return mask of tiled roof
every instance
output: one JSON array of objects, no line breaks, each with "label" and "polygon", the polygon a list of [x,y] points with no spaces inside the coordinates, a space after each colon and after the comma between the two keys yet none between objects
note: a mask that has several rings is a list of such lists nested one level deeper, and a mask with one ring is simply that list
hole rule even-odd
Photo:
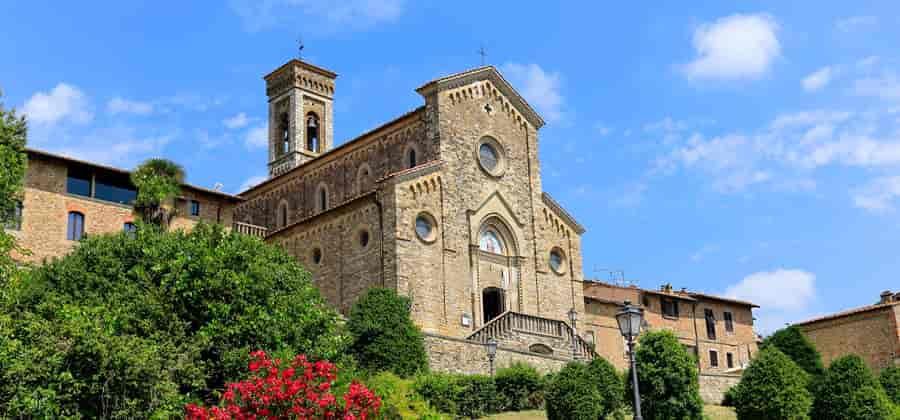
[{"label": "tiled roof", "polygon": [[704,299],[711,300],[715,300],[757,308],[760,306],[748,301],[689,291],[679,291],[667,292],[651,289],[645,289],[634,286],[623,286],[598,280],[586,279],[584,284],[596,284],[619,289],[630,290],[635,290],[651,294],[672,297],[691,301],[695,301]]},{"label": "tiled roof", "polygon": [[883,303],[859,307],[843,311],[810,319],[792,324],[797,326],[806,325],[818,322],[830,320],[847,316],[878,310],[896,305],[900,305],[900,301],[896,301],[898,302]]}]

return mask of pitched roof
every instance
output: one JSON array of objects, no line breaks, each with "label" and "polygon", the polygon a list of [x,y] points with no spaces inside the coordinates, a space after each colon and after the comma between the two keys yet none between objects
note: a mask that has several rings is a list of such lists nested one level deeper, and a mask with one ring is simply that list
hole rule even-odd
[{"label": "pitched roof", "polygon": [[[68,156],[32,148],[25,148],[28,154],[41,156],[47,158],[88,166],[112,172],[116,172],[125,175],[129,175],[131,171],[115,167],[70,157]],[[243,201],[244,198],[223,192],[183,182],[182,186],[191,189],[210,194],[219,196],[234,201]]]},{"label": "pitched roof", "polygon": [[[667,292],[651,289],[646,289],[635,286],[623,286],[598,280],[590,279],[584,281],[585,286],[592,284],[597,284],[613,288],[628,290],[633,290],[655,295],[665,296],[675,298],[691,301],[705,300],[714,300],[736,304],[744,306],[749,306],[753,308],[759,308],[760,306],[748,301],[741,300],[702,293],[689,291]],[[587,295],[585,297],[591,297]]]},{"label": "pitched roof", "polygon": [[797,326],[807,325],[819,322],[835,319],[858,314],[882,309],[898,305],[900,305],[900,301],[894,301],[896,302],[881,303],[854,308],[842,311],[809,319],[801,322],[791,324]]},{"label": "pitched roof", "polygon": [[420,94],[425,95],[432,90],[447,85],[454,86],[457,84],[465,84],[480,79],[490,79],[496,87],[500,89],[514,104],[522,113],[527,120],[536,128],[541,128],[545,123],[543,119],[506,79],[502,75],[494,66],[483,66],[480,67],[434,79],[428,82],[416,89]]}]

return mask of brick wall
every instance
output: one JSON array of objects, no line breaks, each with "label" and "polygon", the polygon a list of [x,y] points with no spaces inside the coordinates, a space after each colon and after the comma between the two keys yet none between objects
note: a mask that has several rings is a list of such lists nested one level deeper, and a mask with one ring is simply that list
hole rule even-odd
[{"label": "brick wall", "polygon": [[850,315],[799,325],[800,329],[812,342],[820,353],[826,366],[839,357],[849,354],[858,354],[873,371],[877,372],[886,367],[900,363],[900,332],[897,321],[900,314],[900,304],[879,307]]}]

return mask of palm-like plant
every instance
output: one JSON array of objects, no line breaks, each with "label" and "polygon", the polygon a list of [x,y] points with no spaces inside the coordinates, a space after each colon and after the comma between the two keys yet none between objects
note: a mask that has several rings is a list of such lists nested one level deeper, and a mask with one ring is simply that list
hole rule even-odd
[{"label": "palm-like plant", "polygon": [[137,189],[137,194],[134,205],[145,222],[165,228],[176,214],[175,207],[168,204],[180,194],[181,186],[184,180],[184,171],[181,166],[169,160],[159,158],[147,159],[131,173],[131,180]]}]

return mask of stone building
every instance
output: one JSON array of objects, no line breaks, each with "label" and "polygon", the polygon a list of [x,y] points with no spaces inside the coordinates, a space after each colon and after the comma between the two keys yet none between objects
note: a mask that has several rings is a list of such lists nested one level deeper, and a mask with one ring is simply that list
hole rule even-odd
[{"label": "stone building", "polygon": [[822,356],[823,362],[827,367],[835,358],[850,354],[859,355],[873,371],[878,372],[885,367],[900,366],[900,293],[885,291],[880,296],[878,303],[844,311],[793,324],[799,328],[810,339]]},{"label": "stone building", "polygon": [[633,286],[623,286],[597,281],[585,281],[584,288],[585,314],[579,328],[586,340],[594,345],[597,353],[624,371],[628,366],[627,347],[615,321],[615,314],[623,308],[625,300],[643,309],[646,330],[671,330],[688,351],[696,356],[701,383],[701,393],[705,401],[718,404],[727,388],[737,383],[740,374],[758,350],[757,336],[753,328],[753,309],[759,307],[753,303],[684,290],[674,291],[671,285],[664,285],[657,290],[643,289]]},{"label": "stone building", "polygon": [[[39,262],[68,253],[79,240],[87,235],[116,232],[133,229],[136,216],[132,205],[136,192],[129,179],[129,171],[70,158],[33,149],[27,150],[28,166],[25,178],[23,199],[17,208],[14,217],[4,228],[14,236],[22,247],[30,251],[30,255],[14,256],[23,261]],[[232,216],[235,206],[242,201],[239,197],[187,184],[182,187],[181,196],[176,199],[177,215],[170,224],[175,228],[189,228],[201,220],[232,226]]]},{"label": "stone building", "polygon": [[[412,299],[412,318],[434,340],[463,340],[461,346],[495,337],[503,348],[570,358],[573,346],[586,357],[589,351],[584,342],[573,335],[565,319],[569,310],[583,311],[580,236],[585,230],[542,189],[538,153],[539,130],[545,122],[494,67],[483,67],[430,81],[417,89],[424,104],[334,148],[333,107],[336,73],[298,60],[291,60],[265,77],[269,116],[269,179],[240,194],[244,201],[235,208],[235,221],[265,229],[265,240],[280,245],[308,268],[326,299],[344,314],[364,291],[375,286],[392,288]],[[442,345],[435,345],[433,364],[451,366],[456,362],[440,360]],[[484,352],[479,344],[476,357],[484,360]],[[454,350],[446,357],[460,357]]]}]

